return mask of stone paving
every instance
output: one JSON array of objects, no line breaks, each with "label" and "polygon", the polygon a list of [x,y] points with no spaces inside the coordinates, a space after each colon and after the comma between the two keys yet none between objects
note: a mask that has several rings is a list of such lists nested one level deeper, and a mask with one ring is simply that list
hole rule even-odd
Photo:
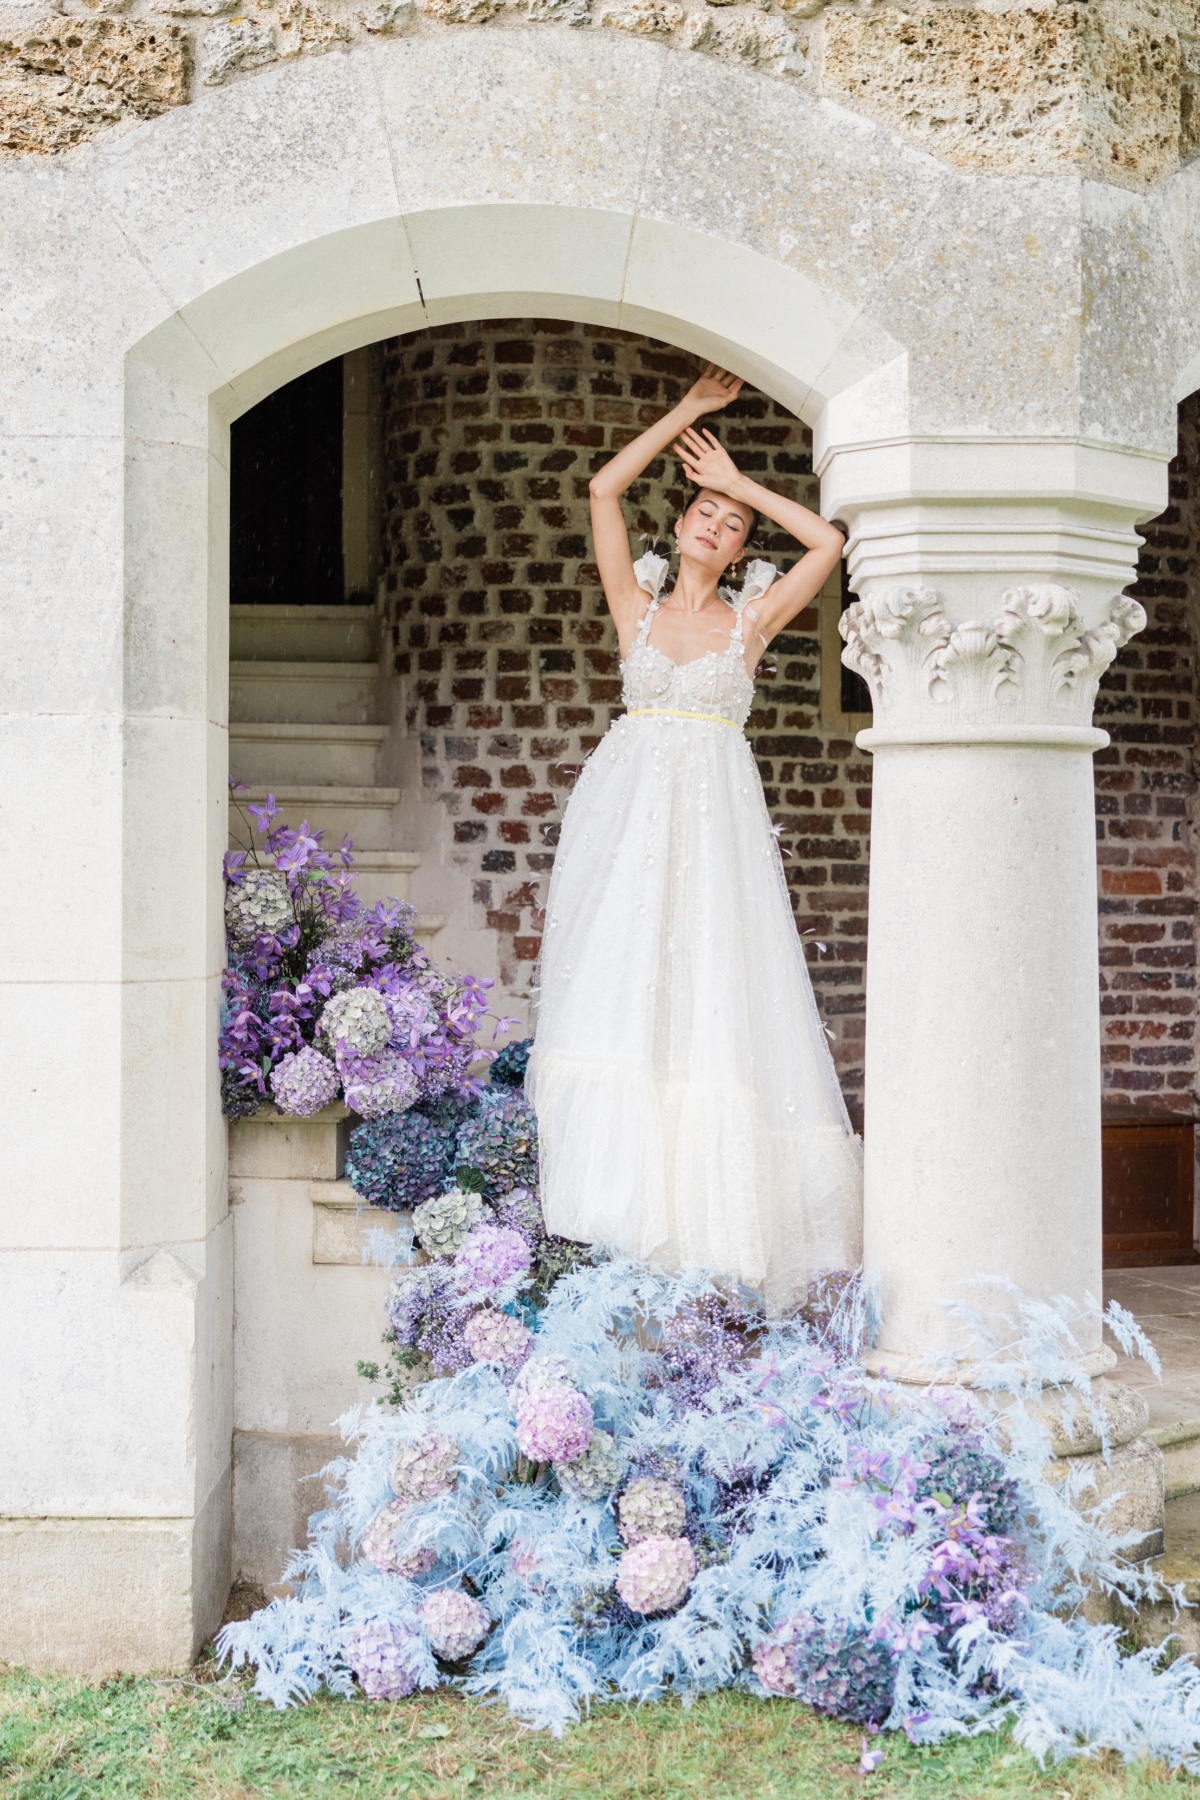
[{"label": "stone paving", "polygon": [[1162,1362],[1162,1384],[1143,1361],[1121,1356],[1112,1377],[1144,1391],[1150,1408],[1150,1428],[1153,1433],[1193,1421],[1200,1433],[1200,1265],[1105,1271],[1104,1300],[1114,1299],[1136,1317],[1156,1347]]}]

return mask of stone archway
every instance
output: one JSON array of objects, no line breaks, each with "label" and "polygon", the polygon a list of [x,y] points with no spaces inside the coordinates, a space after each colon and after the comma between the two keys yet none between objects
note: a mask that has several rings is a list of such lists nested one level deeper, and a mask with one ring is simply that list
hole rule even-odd
[{"label": "stone archway", "polygon": [[[1085,630],[1106,633],[1136,550],[1134,523],[1160,508],[1170,371],[1147,345],[1142,408],[1077,379],[1101,328],[1075,304],[1081,268],[1093,257],[1075,183],[1047,176],[1012,185],[942,166],[888,130],[778,81],[622,36],[484,29],[448,37],[385,41],[277,66],[48,165],[14,161],[0,172],[0,206],[22,296],[8,419],[11,625],[6,670],[22,777],[11,803],[22,840],[42,844],[37,912],[12,936],[21,1004],[12,1011],[20,1123],[7,1369],[15,1398],[3,1548],[14,1658],[91,1668],[183,1662],[219,1613],[228,1563],[231,1299],[224,1147],[213,1052],[222,950],[218,864],[225,831],[227,433],[229,421],[281,382],[335,353],[432,322],[539,314],[626,326],[733,365],[813,425],[827,508],[851,522],[854,577],[872,610],[861,640],[876,667],[896,809],[892,841],[971,891],[976,921],[998,909],[1008,944],[1029,952],[1028,1005],[1012,1007],[1004,961],[957,943],[945,1006],[898,1075],[907,1097],[879,1132],[874,1218],[888,1224],[885,1348],[909,1359],[943,1335],[935,1300],[975,1260],[1037,1290],[1094,1284],[1100,1203],[1087,1093],[1097,1093],[1093,909],[1077,772],[1064,805],[1072,827],[1055,840],[1052,802],[1015,888],[1004,886],[1026,839],[1002,841],[1010,813],[982,799],[1015,771],[1034,796],[1060,792],[1054,758],[1090,748],[1084,678],[1061,722],[1044,691],[1022,690],[1019,724],[971,681],[997,649],[992,626],[1010,590],[1077,587],[1082,610],[1032,611],[1073,655]],[[902,970],[935,968],[955,895],[921,896],[898,854],[877,893],[893,918],[891,1019],[908,1004]],[[926,619],[958,659],[952,714],[919,678]],[[996,1091],[989,1074],[1013,1020],[1039,1048],[1031,1079]],[[62,1130],[62,1068],[85,1069],[77,1130]],[[1040,933],[1037,897],[1066,884],[1074,912]],[[39,827],[48,817],[74,822],[73,859]],[[82,1331],[96,1350],[81,1369],[60,1354]],[[941,826],[954,815],[964,831],[950,859]],[[1058,1043],[1041,993],[1068,1018]],[[1057,1090],[1077,1109],[1062,1117],[1042,1097]],[[1038,1230],[1049,1204],[1063,1230]]]}]

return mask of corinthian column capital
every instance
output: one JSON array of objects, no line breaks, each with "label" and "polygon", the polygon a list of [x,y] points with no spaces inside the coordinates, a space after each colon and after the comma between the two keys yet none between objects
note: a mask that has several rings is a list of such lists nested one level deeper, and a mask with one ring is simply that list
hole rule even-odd
[{"label": "corinthian column capital", "polygon": [[1098,681],[1119,650],[1146,622],[1139,602],[1121,594],[1108,601],[1106,615],[1090,626],[1085,625],[1075,590],[1048,582],[1001,590],[990,616],[954,621],[938,588],[903,585],[881,587],[842,614],[843,661],[867,681],[874,703],[875,725],[866,742],[901,733],[915,741],[937,741],[960,736],[1010,736],[1018,741],[1079,741],[1082,748],[1105,740],[1089,729]]}]

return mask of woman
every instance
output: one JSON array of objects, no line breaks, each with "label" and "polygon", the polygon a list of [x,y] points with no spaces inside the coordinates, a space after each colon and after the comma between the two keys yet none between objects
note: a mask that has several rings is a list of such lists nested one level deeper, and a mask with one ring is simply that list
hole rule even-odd
[{"label": "woman", "polygon": [[[698,1266],[757,1289],[777,1308],[798,1297],[815,1272],[855,1266],[860,1253],[861,1165],[813,997],[757,768],[742,729],[753,703],[753,671],[767,645],[811,602],[841,558],[843,536],[818,516],[741,475],[715,437],[694,422],[737,397],[742,381],[710,368],[678,406],[617,454],[590,482],[596,560],[621,645],[626,708],[584,767],[567,809],[549,891],[535,1037],[526,1086],[538,1113],[544,1211],[551,1231],[675,1268]],[[671,445],[697,490],[675,525],[679,574],[668,589],[664,558],[631,556],[620,496]],[[750,562],[739,596],[719,584],[743,564],[759,514],[789,531],[808,551],[782,579],[768,562]]]}]

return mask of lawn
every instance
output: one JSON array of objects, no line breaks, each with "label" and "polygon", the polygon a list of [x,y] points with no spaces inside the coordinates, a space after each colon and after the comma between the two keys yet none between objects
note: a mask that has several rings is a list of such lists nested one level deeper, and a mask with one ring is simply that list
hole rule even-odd
[{"label": "lawn", "polygon": [[832,1800],[842,1797],[1012,1796],[1014,1800],[1095,1800],[1197,1790],[1200,1785],[1152,1764],[1125,1770],[1115,1759],[1075,1760],[1044,1770],[1005,1737],[991,1737],[921,1750],[894,1736],[873,1741],[886,1752],[881,1767],[868,1775],[858,1771],[861,1735],[785,1701],[764,1702],[734,1693],[715,1694],[686,1711],[673,1704],[604,1707],[560,1741],[522,1729],[497,1709],[452,1696],[427,1696],[391,1705],[325,1699],[279,1714],[248,1696],[244,1685],[216,1682],[211,1666],[202,1665],[189,1682],[128,1677],[94,1685],[68,1677],[39,1678],[14,1670],[0,1675],[0,1796],[15,1800],[253,1800],[256,1796],[368,1800],[475,1800],[537,1795],[549,1800],[663,1800],[696,1795],[708,1800]]}]

